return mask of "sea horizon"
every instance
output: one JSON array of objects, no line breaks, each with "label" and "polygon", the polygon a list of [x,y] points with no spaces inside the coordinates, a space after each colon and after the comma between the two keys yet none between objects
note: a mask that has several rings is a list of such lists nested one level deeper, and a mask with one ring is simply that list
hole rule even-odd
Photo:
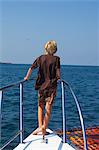
[{"label": "sea horizon", "polygon": [[[99,65],[94,65],[80,64],[61,64],[61,66],[76,66],[80,67],[78,66],[85,67],[99,67]],[[0,62],[0,64],[14,65],[31,65],[33,63],[20,63],[6,62]]]}]

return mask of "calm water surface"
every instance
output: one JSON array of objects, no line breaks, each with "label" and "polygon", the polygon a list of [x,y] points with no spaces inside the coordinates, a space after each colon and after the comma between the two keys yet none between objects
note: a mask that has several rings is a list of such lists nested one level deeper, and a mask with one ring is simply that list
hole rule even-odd
[{"label": "calm water surface", "polygon": [[[99,125],[99,67],[79,66],[67,66],[63,65],[65,66],[61,66],[61,77],[68,82],[72,87],[77,97],[81,107],[83,114],[86,128],[95,126]],[[4,91],[3,96],[2,110],[1,131],[1,145],[3,144],[18,132],[19,126],[19,86],[15,86],[14,88],[8,88],[10,89]],[[23,113],[24,131],[24,137],[25,137],[33,131],[37,126],[37,102],[38,104],[37,95],[37,91],[34,90],[34,85],[35,81],[28,81],[23,84],[23,104],[24,110],[23,108],[24,115]],[[28,69],[30,65],[24,65],[0,64],[0,87],[2,87],[12,83],[23,79],[26,74]],[[70,93],[66,87],[66,98],[65,100],[66,106],[65,110],[66,114],[66,122],[67,130],[80,127],[80,124],[77,110],[75,104],[75,103]],[[62,122],[61,95],[61,91],[60,84],[58,84],[57,96],[53,105],[51,119],[50,118],[49,128],[54,129],[52,130],[62,129]],[[11,145],[5,149],[9,149],[7,150],[13,149],[19,139],[18,137],[14,142],[10,144]],[[37,70],[34,70],[31,77],[36,77]]]}]

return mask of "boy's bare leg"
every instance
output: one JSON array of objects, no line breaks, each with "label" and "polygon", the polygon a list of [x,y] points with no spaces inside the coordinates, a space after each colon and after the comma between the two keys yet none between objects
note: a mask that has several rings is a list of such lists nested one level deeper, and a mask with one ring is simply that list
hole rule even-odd
[{"label": "boy's bare leg", "polygon": [[42,130],[43,138],[43,140],[46,132],[46,129],[48,125],[51,113],[52,104],[53,100],[53,95],[50,97],[49,97],[48,101],[46,103],[46,111],[43,123]]},{"label": "boy's bare leg", "polygon": [[44,107],[44,103],[39,103],[38,106],[38,120],[39,128],[41,128],[43,124],[43,113]]},{"label": "boy's bare leg", "polygon": [[48,103],[50,102],[46,102],[46,111],[43,123],[43,127],[46,129],[47,128],[50,117],[52,105],[50,104]]},{"label": "boy's bare leg", "polygon": [[33,133],[33,135],[35,135],[39,133],[40,132],[42,132],[43,118],[43,117],[44,103],[43,102],[39,102],[38,107],[38,127]]}]

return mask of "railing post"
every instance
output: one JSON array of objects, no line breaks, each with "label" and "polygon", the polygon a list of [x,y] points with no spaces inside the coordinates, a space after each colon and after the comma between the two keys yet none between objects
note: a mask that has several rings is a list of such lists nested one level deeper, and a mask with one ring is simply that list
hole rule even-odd
[{"label": "railing post", "polygon": [[62,107],[63,121],[63,143],[67,142],[66,141],[66,128],[65,117],[66,119],[65,114],[65,98],[64,87],[64,83],[65,82],[61,81],[61,85],[62,93]]},{"label": "railing post", "polygon": [[[1,112],[2,106],[2,101],[3,95],[3,91],[0,91],[0,140],[1,138],[1,126],[2,114],[2,110]],[[0,141],[1,143],[1,139]]]},{"label": "railing post", "polygon": [[84,150],[88,150],[87,140],[86,135],[85,125],[84,122],[82,114],[81,109],[76,96],[73,91],[71,87],[69,85],[69,88],[74,99],[77,107],[80,119],[81,123],[82,130],[83,134],[84,144]]},{"label": "railing post", "polygon": [[24,84],[20,83],[20,132],[21,130],[20,135],[20,143],[22,143],[23,139],[23,85]]}]

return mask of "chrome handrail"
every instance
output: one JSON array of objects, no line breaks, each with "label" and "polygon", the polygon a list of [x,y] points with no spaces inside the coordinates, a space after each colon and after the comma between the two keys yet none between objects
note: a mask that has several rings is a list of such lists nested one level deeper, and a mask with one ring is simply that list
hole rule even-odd
[{"label": "chrome handrail", "polygon": [[[65,84],[69,89],[75,101],[78,111],[80,119],[82,129],[83,133],[84,145],[84,150],[88,150],[87,140],[86,135],[86,133],[84,121],[82,113],[79,102],[78,101],[76,96],[69,83],[63,80],[60,81],[64,84],[61,85],[64,85]],[[65,132],[63,129],[64,133],[63,131],[64,136],[65,138],[65,133],[64,132]],[[65,102],[65,97],[64,100]],[[63,87],[62,88],[63,90]],[[65,106],[64,105],[64,107],[65,107]],[[65,125],[65,122],[64,123]],[[65,127],[64,126],[64,128],[65,128]],[[64,139],[63,140],[64,142]]]},{"label": "chrome handrail", "polygon": [[15,135],[16,136],[14,136],[3,145],[0,149],[1,150],[2,150],[6,147],[15,139],[20,135],[20,133],[24,132],[19,130]]},{"label": "chrome handrail", "polygon": [[[59,80],[60,84],[61,82],[62,96],[62,105],[63,121],[63,141],[65,144],[66,140],[66,121],[65,106],[65,94],[64,90],[65,92],[64,85],[66,85],[68,87],[75,101],[79,114],[82,128],[83,133],[84,145],[84,150],[88,150],[86,135],[85,127],[83,118],[80,106],[76,96],[73,91],[71,87],[67,82],[63,80]],[[23,139],[23,132],[22,134],[23,130],[23,84],[25,81],[26,80],[21,80],[21,81],[14,83],[10,85],[8,85],[2,88],[0,88],[0,119],[2,118],[1,109],[2,100],[3,96],[3,91],[11,87],[18,85],[20,85],[20,130],[17,132],[20,132],[4,145],[1,149],[2,149],[8,145],[20,134],[20,143],[22,143]],[[29,79],[28,81],[37,79],[35,78],[31,78],[33,79]],[[1,138],[1,134],[0,132],[0,136]],[[1,121],[0,123],[1,125]]]},{"label": "chrome handrail", "polygon": [[[20,129],[22,132],[23,128],[23,85],[24,84],[20,83]],[[20,133],[20,143],[22,143],[23,139],[23,135],[21,131]]]},{"label": "chrome handrail", "polygon": [[[20,129],[18,130],[18,134],[17,134],[13,137],[6,143],[0,148],[0,150],[2,150],[7,146],[15,139],[20,135],[20,143],[22,143],[23,139],[23,83],[27,81],[28,80],[22,80],[20,81],[19,81],[15,83],[5,86],[1,88],[0,89],[0,140],[1,138],[1,125],[2,115],[2,111],[1,110],[2,106],[3,92],[9,88],[13,87],[17,85],[20,85],[20,113],[19,117],[20,123]],[[31,78],[33,79],[29,79],[28,81],[34,80],[36,78]]]},{"label": "chrome handrail", "polygon": [[2,104],[3,92],[4,91],[0,91],[0,140],[1,138],[1,126],[2,114],[1,110]]},{"label": "chrome handrail", "polygon": [[63,121],[63,143],[67,142],[66,141],[66,120],[65,107],[65,97],[64,86],[64,82],[61,81],[61,87],[62,101],[62,107]]},{"label": "chrome handrail", "polygon": [[23,83],[27,81],[35,80],[37,78],[33,77],[35,78],[32,78],[28,80],[21,80],[17,82],[10,84],[1,88],[0,87],[0,91],[3,91],[7,89],[15,86],[21,84],[19,83]]}]

